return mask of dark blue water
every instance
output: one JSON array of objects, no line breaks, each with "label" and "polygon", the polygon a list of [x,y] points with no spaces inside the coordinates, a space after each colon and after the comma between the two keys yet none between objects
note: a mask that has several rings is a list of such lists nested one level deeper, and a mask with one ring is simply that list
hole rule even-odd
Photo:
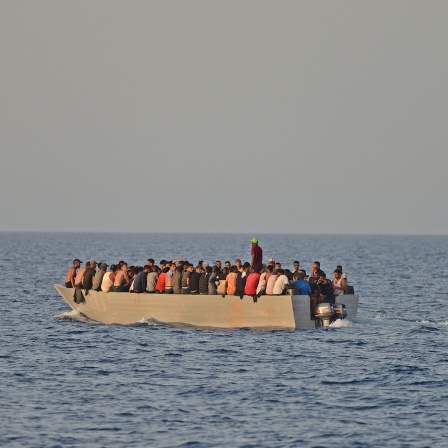
[{"label": "dark blue water", "polygon": [[66,271],[74,257],[112,262],[124,259],[133,264],[143,264],[148,257],[157,259],[183,256],[192,261],[249,259],[250,235],[64,234],[0,233],[1,299],[0,356],[0,445],[21,447],[56,446],[128,447],[137,446],[182,447],[360,447],[373,446],[402,447],[439,447],[448,445],[448,353],[446,349],[448,330],[447,299],[448,263],[448,237],[258,235],[266,258],[274,258],[287,267],[297,258],[308,271],[313,260],[320,260],[328,274],[341,263],[361,297],[358,318],[341,328],[300,332],[279,331],[178,329],[157,325],[108,326],[90,322],[71,312],[51,285],[63,282]]}]

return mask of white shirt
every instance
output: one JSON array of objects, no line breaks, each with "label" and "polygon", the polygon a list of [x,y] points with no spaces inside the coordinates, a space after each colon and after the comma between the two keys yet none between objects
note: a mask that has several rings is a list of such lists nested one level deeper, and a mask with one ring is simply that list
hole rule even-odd
[{"label": "white shirt", "polygon": [[276,280],[273,289],[273,295],[281,295],[284,289],[289,283],[288,277],[285,275],[280,275]]}]

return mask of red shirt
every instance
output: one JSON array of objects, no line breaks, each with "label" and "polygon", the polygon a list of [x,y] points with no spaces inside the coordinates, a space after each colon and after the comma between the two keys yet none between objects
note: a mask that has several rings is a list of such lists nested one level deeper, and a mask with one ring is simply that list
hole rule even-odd
[{"label": "red shirt", "polygon": [[251,273],[248,277],[246,281],[245,289],[244,291],[246,295],[255,295],[260,278],[260,274],[256,273]]},{"label": "red shirt", "polygon": [[155,288],[156,290],[160,291],[164,291],[165,289],[165,283],[166,273],[162,272],[158,278]]},{"label": "red shirt", "polygon": [[251,267],[253,269],[258,266],[262,264],[262,248],[256,244],[252,244],[251,253],[251,255],[254,255],[254,261]]}]

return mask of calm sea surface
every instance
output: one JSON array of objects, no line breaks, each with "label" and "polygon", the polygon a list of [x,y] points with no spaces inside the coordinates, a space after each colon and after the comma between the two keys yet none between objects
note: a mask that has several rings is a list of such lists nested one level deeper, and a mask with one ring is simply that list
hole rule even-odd
[{"label": "calm sea surface", "polygon": [[358,318],[342,327],[311,331],[195,330],[140,323],[128,326],[108,326],[90,322],[69,310],[52,286],[62,282],[73,259],[113,262],[123,259],[132,264],[143,264],[149,256],[157,260],[182,256],[193,262],[203,259],[212,262],[249,258],[251,235],[0,233],[1,266],[0,387],[0,445],[23,447],[128,447],[139,446],[176,447],[448,447],[448,262],[448,237],[412,236],[334,236],[258,235],[265,259],[273,257],[289,268],[295,258],[309,271],[312,261],[319,260],[328,275],[341,263],[360,297]]}]

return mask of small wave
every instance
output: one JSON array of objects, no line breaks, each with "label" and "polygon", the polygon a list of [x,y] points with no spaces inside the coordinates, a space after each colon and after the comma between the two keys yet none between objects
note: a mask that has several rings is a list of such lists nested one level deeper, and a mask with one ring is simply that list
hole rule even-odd
[{"label": "small wave", "polygon": [[74,310],[71,311],[62,313],[54,316],[55,319],[75,322],[88,323],[99,323],[89,318],[88,317],[78,311]]},{"label": "small wave", "polygon": [[329,327],[332,328],[345,328],[353,326],[353,324],[350,320],[346,319],[337,319],[337,320],[330,324]]}]

